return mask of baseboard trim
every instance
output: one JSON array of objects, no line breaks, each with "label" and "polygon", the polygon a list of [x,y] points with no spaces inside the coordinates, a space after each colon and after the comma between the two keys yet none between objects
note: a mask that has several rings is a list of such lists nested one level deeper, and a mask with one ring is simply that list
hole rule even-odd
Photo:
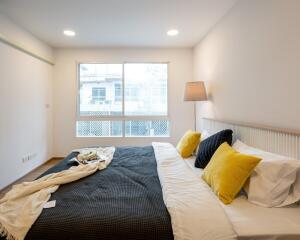
[{"label": "baseboard trim", "polygon": [[46,164],[48,161],[55,160],[63,160],[65,158],[63,157],[54,157],[50,159],[45,162]]},{"label": "baseboard trim", "polygon": [[52,160],[61,160],[65,158],[61,157],[54,157],[52,158],[51,158],[40,164],[30,171],[17,179],[3,188],[0,189],[0,192],[7,190],[6,189],[11,187],[12,186],[21,179],[25,177],[29,174],[36,170],[43,165]]}]

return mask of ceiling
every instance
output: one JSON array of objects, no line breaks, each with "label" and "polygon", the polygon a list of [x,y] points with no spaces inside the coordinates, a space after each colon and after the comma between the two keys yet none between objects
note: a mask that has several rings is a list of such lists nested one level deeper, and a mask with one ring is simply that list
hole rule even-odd
[{"label": "ceiling", "polygon": [[[216,24],[238,0],[20,0],[0,0],[0,12],[9,17],[10,19],[53,47],[192,47]],[[64,29],[72,29],[78,34],[72,38],[63,35],[62,33]],[[166,31],[173,28],[179,29],[179,35],[172,37],[166,35]]]}]

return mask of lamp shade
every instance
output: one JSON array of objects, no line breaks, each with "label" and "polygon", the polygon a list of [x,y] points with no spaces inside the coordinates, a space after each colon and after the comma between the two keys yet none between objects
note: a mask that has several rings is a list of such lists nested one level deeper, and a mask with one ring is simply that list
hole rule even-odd
[{"label": "lamp shade", "polygon": [[207,100],[207,96],[204,83],[203,81],[198,81],[194,82],[187,82],[185,86],[184,99],[184,101],[203,101]]}]

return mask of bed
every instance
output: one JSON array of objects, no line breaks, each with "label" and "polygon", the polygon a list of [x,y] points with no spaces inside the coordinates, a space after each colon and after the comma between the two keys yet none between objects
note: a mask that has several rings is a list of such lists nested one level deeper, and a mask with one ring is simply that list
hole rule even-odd
[{"label": "bed", "polygon": [[[50,200],[56,200],[56,207],[45,209],[31,228],[26,237],[27,240],[82,239],[130,239],[134,240],[149,239],[173,239],[172,228],[169,214],[163,201],[161,189],[156,169],[156,163],[152,146],[146,147],[129,147],[117,148],[115,152],[113,161],[108,168],[78,181],[63,185],[52,195]],[[79,153],[72,153],[56,166],[45,172],[42,176],[47,174],[64,170],[72,166],[68,161]]]},{"label": "bed", "polygon": [[[231,204],[227,205],[223,204],[219,201],[220,204],[224,210],[234,229],[239,239],[244,240],[248,240],[252,239],[259,240],[300,240],[300,204],[295,204],[282,208],[266,208],[255,205],[247,201],[245,194],[241,193]],[[195,157],[191,157],[185,160],[186,164],[200,180],[203,170],[194,167]]]},{"label": "bed", "polygon": [[[300,239],[300,205],[296,203],[282,208],[270,208],[260,207],[249,202],[244,194],[241,194],[232,204],[228,205],[221,204],[231,222],[239,239],[277,240],[292,240]],[[202,118],[199,123],[200,129],[213,133],[226,128],[233,129],[234,133],[234,141],[238,139],[254,147],[270,152],[294,158],[295,159],[300,159],[300,132],[296,130],[270,127],[262,125],[221,119]],[[194,159],[190,158],[186,163],[193,171],[197,176],[201,175],[201,170],[193,168]]]},{"label": "bed", "polygon": [[[289,240],[300,239],[300,206],[296,204],[282,208],[263,208],[250,203],[243,194],[237,197],[231,205],[222,204],[207,185],[201,178],[202,170],[194,167],[194,157],[183,160],[171,143],[152,143],[152,146],[140,147],[126,147],[116,148],[113,159],[108,168],[78,181],[63,185],[52,195],[50,200],[57,200],[57,206],[43,211],[26,236],[27,240],[78,239],[158,239],[167,240],[172,239],[181,240],[185,239],[196,240],[228,240],[239,239],[276,240]],[[68,161],[79,153],[73,152],[56,166],[45,172],[42,176],[67,169],[73,165]],[[205,127],[212,133],[228,126],[213,123],[209,121]],[[248,136],[235,126],[229,126],[234,129],[238,136]],[[260,137],[265,135],[259,132]],[[266,136],[270,136],[269,132]]]}]

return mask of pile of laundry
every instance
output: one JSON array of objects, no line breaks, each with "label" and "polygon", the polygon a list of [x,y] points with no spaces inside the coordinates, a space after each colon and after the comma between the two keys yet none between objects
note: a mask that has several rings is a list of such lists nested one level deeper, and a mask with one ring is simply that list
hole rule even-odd
[{"label": "pile of laundry", "polygon": [[78,164],[87,164],[95,162],[98,162],[107,161],[108,155],[111,155],[107,153],[115,150],[114,147],[108,147],[106,148],[86,148],[73,150],[73,152],[79,152],[79,154],[75,157],[70,160],[70,162],[75,162]]}]

